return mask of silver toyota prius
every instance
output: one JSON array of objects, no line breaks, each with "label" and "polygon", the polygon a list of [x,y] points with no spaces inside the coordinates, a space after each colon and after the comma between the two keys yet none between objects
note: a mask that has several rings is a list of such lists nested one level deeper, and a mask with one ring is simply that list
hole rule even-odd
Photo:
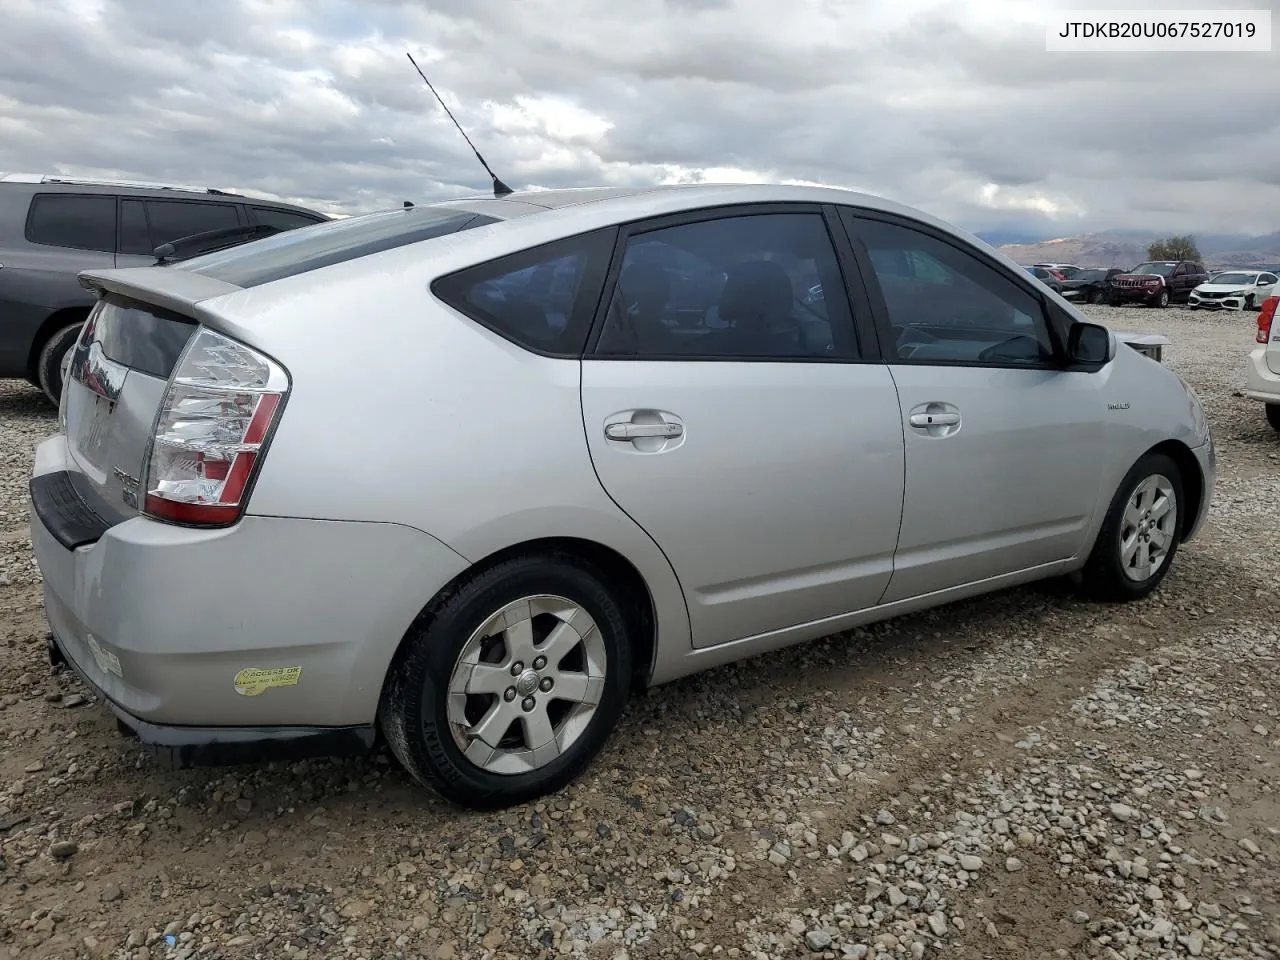
[{"label": "silver toyota prius", "polygon": [[74,349],[55,435],[38,446],[30,489],[34,550],[44,577],[51,660],[69,665],[100,693],[126,730],[174,766],[368,750],[381,735],[412,776],[455,802],[480,809],[519,803],[564,786],[603,748],[631,690],[859,625],[1036,579],[1071,575],[1093,600],[1133,601],[1155,590],[1205,516],[1214,484],[1214,449],[1201,406],[1186,384],[1134,340],[1089,322],[1009,259],[928,215],[875,197],[823,187],[699,186],[534,192],[442,202],[321,224],[175,264],[83,273],[98,300]]}]

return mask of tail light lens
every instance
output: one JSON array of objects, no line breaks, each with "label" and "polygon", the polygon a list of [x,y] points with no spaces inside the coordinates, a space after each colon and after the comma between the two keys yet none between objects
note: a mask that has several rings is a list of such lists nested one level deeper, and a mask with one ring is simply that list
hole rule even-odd
[{"label": "tail light lens", "polygon": [[1277,309],[1280,305],[1280,296],[1271,296],[1264,301],[1257,319],[1256,343],[1265,344],[1269,341]]},{"label": "tail light lens", "polygon": [[202,327],[198,330],[179,361],[162,400],[147,457],[143,514],[174,523],[204,526],[228,526],[240,520],[250,485],[264,453],[264,447],[279,417],[289,388],[288,374],[279,364],[249,347]]}]

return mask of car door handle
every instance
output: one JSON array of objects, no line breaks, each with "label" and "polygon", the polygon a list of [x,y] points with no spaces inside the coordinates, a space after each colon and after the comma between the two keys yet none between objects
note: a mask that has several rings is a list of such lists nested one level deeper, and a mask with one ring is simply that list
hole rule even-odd
[{"label": "car door handle", "polygon": [[606,425],[604,432],[607,439],[625,442],[640,438],[675,438],[681,436],[683,432],[682,424],[669,422],[661,423],[613,423]]},{"label": "car door handle", "polygon": [[959,424],[961,419],[959,413],[912,413],[909,418],[910,426],[922,428],[933,426],[954,426]]}]

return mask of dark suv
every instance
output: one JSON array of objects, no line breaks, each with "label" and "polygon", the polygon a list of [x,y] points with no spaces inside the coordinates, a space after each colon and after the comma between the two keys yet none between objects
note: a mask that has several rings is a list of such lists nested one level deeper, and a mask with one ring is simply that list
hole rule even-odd
[{"label": "dark suv", "polygon": [[1111,278],[1109,290],[1109,302],[1114,306],[1131,301],[1141,301],[1150,306],[1166,307],[1171,301],[1187,301],[1194,288],[1208,280],[1209,276],[1200,263],[1185,261],[1152,261],[1141,264],[1133,269]]},{"label": "dark suv", "polygon": [[294,205],[250,198],[214,189],[64,177],[12,174],[0,177],[0,378],[25,378],[42,389],[55,405],[61,395],[63,363],[95,298],[77,283],[80,270],[146,265],[156,263],[155,247],[184,238],[213,231],[250,236],[327,221],[325,215]]}]

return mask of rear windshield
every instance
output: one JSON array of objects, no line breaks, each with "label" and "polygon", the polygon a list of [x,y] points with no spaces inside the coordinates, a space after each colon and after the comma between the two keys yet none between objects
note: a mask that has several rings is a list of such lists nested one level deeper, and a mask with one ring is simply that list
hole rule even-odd
[{"label": "rear windshield", "polygon": [[255,241],[190,259],[166,268],[195,272],[242,287],[252,287],[420,241],[495,222],[498,218],[443,208],[415,207],[339,220],[298,228]]}]

